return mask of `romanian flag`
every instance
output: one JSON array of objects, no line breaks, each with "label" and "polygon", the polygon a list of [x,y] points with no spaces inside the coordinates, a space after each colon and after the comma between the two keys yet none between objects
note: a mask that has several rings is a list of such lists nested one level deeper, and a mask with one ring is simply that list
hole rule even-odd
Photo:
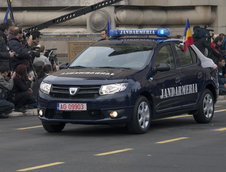
[{"label": "romanian flag", "polygon": [[189,18],[188,20],[187,18],[185,27],[184,32],[185,41],[184,44],[184,51],[186,51],[190,45],[194,44],[194,42],[192,36],[192,31],[191,33]]}]

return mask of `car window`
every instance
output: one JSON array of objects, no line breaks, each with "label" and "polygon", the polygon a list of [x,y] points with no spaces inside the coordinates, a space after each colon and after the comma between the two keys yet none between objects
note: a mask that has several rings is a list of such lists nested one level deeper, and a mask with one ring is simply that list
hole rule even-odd
[{"label": "car window", "polygon": [[173,69],[175,68],[175,64],[173,55],[172,50],[170,46],[171,45],[166,45],[162,47],[161,48],[157,54],[155,60],[155,66],[159,66],[161,63],[166,64],[168,64],[172,70]]},{"label": "car window", "polygon": [[189,50],[185,51],[184,52],[184,47],[180,45],[182,44],[180,43],[176,43],[175,46],[176,52],[178,56],[179,61],[181,66],[187,66],[193,64],[193,57],[190,52],[191,52],[190,47]]}]

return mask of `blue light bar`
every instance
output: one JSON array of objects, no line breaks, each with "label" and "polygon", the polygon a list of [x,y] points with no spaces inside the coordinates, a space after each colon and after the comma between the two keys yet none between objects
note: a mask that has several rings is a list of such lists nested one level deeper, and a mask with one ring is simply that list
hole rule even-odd
[{"label": "blue light bar", "polygon": [[170,35],[170,31],[169,30],[164,28],[159,28],[161,29],[120,29],[110,30],[110,37],[128,36],[145,36],[154,35],[160,37],[168,37]]}]

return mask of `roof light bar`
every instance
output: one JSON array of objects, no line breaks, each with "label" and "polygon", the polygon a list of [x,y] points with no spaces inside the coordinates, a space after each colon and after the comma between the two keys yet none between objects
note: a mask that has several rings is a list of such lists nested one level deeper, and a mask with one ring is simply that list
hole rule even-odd
[{"label": "roof light bar", "polygon": [[118,29],[110,30],[110,37],[128,36],[145,36],[154,35],[160,37],[168,37],[170,35],[170,31],[168,29],[164,28],[159,28],[161,29]]}]

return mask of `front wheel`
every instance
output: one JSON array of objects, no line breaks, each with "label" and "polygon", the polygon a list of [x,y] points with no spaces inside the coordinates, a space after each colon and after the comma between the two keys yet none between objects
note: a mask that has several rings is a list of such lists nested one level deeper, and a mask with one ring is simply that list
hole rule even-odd
[{"label": "front wheel", "polygon": [[131,121],[127,124],[128,130],[133,133],[140,134],[147,132],[149,128],[150,124],[151,115],[151,111],[149,102],[146,97],[140,96],[142,97],[139,97],[135,104]]},{"label": "front wheel", "polygon": [[55,133],[60,132],[64,129],[65,125],[65,123],[56,123],[42,122],[43,127],[46,131],[50,133],[54,133],[55,131]]},{"label": "front wheel", "polygon": [[200,99],[198,110],[193,114],[193,116],[196,122],[201,123],[208,123],[212,120],[214,113],[214,100],[212,92],[210,90],[206,89],[203,93]]}]

